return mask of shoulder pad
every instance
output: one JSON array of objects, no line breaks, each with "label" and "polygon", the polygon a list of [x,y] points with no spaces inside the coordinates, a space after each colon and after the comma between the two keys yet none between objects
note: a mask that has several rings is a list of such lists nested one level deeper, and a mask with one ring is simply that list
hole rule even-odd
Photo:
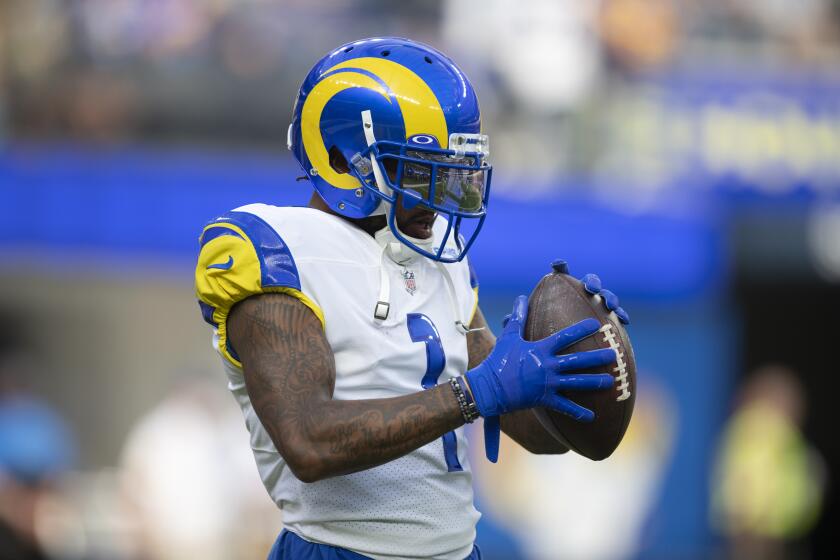
[{"label": "shoulder pad", "polygon": [[323,312],[311,299],[302,293],[299,274],[289,247],[275,230],[259,217],[247,212],[232,211],[216,219],[205,227],[199,239],[200,251],[195,273],[195,288],[204,320],[218,329],[219,351],[236,366],[241,366],[237,356],[226,337],[226,319],[233,305],[252,295],[270,292],[286,293],[298,298],[315,312],[323,324]]}]

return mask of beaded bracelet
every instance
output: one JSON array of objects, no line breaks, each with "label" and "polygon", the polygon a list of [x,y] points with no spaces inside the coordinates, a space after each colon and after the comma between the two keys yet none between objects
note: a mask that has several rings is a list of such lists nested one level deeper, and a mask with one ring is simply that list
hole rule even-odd
[{"label": "beaded bracelet", "polygon": [[462,415],[466,423],[471,423],[480,416],[476,406],[475,402],[470,393],[466,388],[462,377],[450,378],[450,384],[458,402]]}]

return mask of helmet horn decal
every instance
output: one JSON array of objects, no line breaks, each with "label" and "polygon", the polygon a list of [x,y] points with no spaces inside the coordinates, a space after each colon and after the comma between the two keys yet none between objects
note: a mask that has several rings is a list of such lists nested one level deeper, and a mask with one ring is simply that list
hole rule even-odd
[{"label": "helmet horn decal", "polygon": [[378,77],[396,98],[402,113],[405,125],[407,138],[419,134],[433,135],[437,137],[440,147],[447,148],[448,131],[442,107],[434,93],[425,81],[410,69],[398,63],[383,58],[365,57],[346,61],[334,66],[331,70],[343,68],[364,70]]},{"label": "helmet horn decal", "polygon": [[359,187],[359,181],[351,174],[341,174],[335,171],[330,165],[328,152],[323,140],[320,128],[321,115],[326,104],[338,93],[352,87],[360,87],[370,89],[379,93],[390,102],[390,98],[385,90],[378,82],[366,75],[353,72],[343,72],[330,75],[318,82],[312,90],[304,103],[301,113],[301,135],[305,152],[310,161],[312,168],[316,169],[323,179],[335,187],[345,189],[354,189]]},{"label": "helmet horn decal", "polygon": [[301,133],[304,149],[312,165],[323,179],[335,187],[345,189],[353,189],[359,186],[358,180],[350,174],[338,174],[329,164],[329,157],[320,130],[320,120],[324,107],[338,93],[351,87],[363,87],[378,92],[391,102],[390,95],[396,97],[403,119],[407,138],[419,134],[435,136],[441,148],[447,148],[449,137],[445,118],[441,105],[434,93],[420,76],[401,64],[389,60],[371,57],[363,57],[342,62],[324,72],[324,78],[316,84],[305,101],[301,114]]}]

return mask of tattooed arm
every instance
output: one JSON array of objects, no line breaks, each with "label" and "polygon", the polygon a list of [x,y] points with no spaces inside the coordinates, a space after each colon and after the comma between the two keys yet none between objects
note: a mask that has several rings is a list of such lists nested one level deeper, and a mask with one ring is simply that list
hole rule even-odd
[{"label": "tattooed arm", "polygon": [[234,307],[228,320],[228,335],[241,360],[247,391],[256,412],[278,450],[297,478],[306,483],[363,470],[394,460],[434,440],[464,423],[457,400],[448,384],[397,398],[342,401],[333,399],[335,380],[334,357],[319,320],[311,310],[295,298],[282,294],[265,294],[247,298]]},{"label": "tattooed arm", "polygon": [[[525,409],[502,415],[500,421],[502,431],[527,450],[536,454],[559,454],[567,452],[568,448],[559,442],[543,428],[532,409]],[[470,326],[471,329],[478,329],[483,327],[483,330],[471,331],[467,335],[469,362],[468,368],[472,369],[485,360],[492,350],[495,344],[495,337],[488,327],[482,312],[479,307]]]}]

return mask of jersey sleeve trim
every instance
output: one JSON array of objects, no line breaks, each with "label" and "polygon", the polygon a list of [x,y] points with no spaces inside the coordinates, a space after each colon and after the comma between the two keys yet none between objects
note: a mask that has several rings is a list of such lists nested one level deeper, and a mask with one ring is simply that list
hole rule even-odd
[{"label": "jersey sleeve trim", "polygon": [[311,297],[303,293],[297,267],[287,244],[275,230],[259,217],[246,212],[234,211],[221,216],[205,227],[199,239],[200,251],[196,272],[196,292],[203,319],[217,329],[219,353],[236,367],[241,367],[241,363],[227,336],[226,320],[233,306],[250,296],[266,293],[283,293],[299,300],[316,314],[324,329],[325,323],[323,311]]},{"label": "jersey sleeve trim", "polygon": [[272,293],[281,293],[296,298],[313,312],[319,320],[324,330],[326,330],[325,318],[322,310],[318,304],[301,291],[291,288],[284,288],[270,288],[265,291]]},{"label": "jersey sleeve trim", "polygon": [[[224,317],[217,325],[219,351],[222,356],[238,368],[242,368],[241,360],[228,339],[226,329],[227,312]],[[321,323],[323,329],[325,329],[325,321],[322,309],[311,299],[302,292],[293,288],[278,287],[265,289],[265,293],[281,293],[296,298],[314,313]]]}]

